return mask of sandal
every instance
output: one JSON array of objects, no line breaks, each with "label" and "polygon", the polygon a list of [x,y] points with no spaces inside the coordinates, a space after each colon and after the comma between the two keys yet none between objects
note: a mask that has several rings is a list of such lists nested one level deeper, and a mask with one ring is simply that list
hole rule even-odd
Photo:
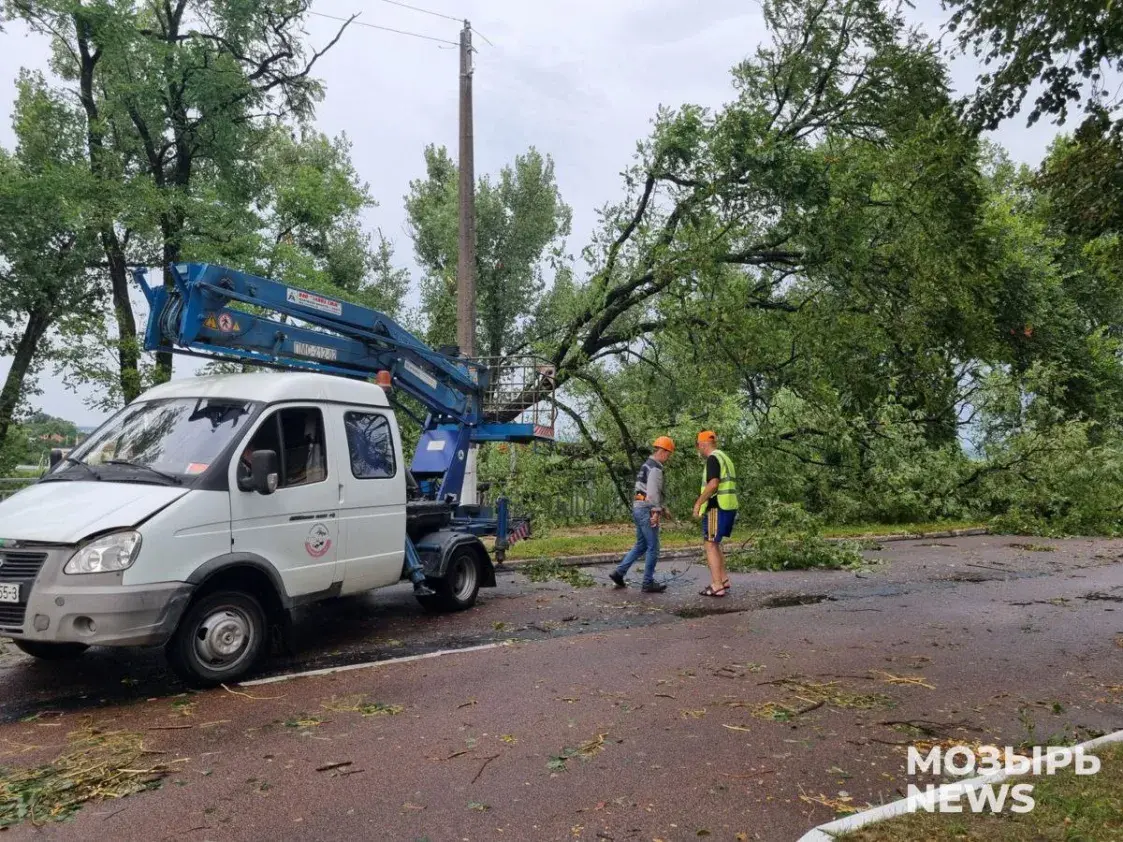
[{"label": "sandal", "polygon": [[712,585],[707,585],[705,589],[699,592],[699,595],[713,597],[722,597],[726,596],[727,588],[723,587],[716,590],[713,589]]},{"label": "sandal", "polygon": [[731,591],[731,581],[727,577],[724,581],[721,589],[727,591]]}]

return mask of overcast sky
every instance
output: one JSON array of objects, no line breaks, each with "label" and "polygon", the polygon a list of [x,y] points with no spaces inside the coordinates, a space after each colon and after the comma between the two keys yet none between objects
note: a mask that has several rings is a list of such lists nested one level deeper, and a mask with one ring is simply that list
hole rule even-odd
[{"label": "overcast sky", "polygon": [[[761,8],[748,0],[408,0],[416,5],[472,21],[478,50],[474,83],[477,175],[496,171],[531,144],[554,157],[561,192],[575,212],[570,251],[576,254],[587,242],[595,224],[595,209],[620,195],[619,177],[660,105],[676,106],[688,102],[715,107],[732,98],[728,69],[751,52],[763,37]],[[422,149],[428,143],[444,144],[457,155],[458,54],[452,46],[354,25],[316,67],[328,93],[317,114],[317,127],[329,134],[346,133],[353,143],[353,162],[380,204],[367,215],[370,229],[379,228],[395,244],[398,262],[416,271],[404,223],[403,198],[410,180],[423,175]],[[338,17],[361,11],[360,21],[457,41],[458,23],[413,12],[380,0],[316,0],[315,11]],[[47,43],[12,23],[0,38],[0,144],[12,145],[10,121],[15,79],[21,66],[46,70]],[[1011,121],[994,136],[1018,161],[1037,164],[1057,129],[1044,123],[1027,130],[1023,121]],[[53,377],[47,377],[36,407],[84,425],[101,419]],[[946,18],[937,0],[918,0],[910,19],[937,36]],[[971,90],[979,67],[967,58],[952,65],[954,83],[959,91]],[[323,45],[340,24],[314,15],[307,24],[311,44]],[[176,375],[192,369],[179,360]]]}]

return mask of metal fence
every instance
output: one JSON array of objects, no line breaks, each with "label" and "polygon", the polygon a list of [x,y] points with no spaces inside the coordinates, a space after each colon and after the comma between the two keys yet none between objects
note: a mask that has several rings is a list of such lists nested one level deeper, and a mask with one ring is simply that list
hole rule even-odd
[{"label": "metal fence", "polygon": [[557,525],[576,525],[615,522],[628,519],[629,508],[622,502],[616,489],[610,478],[603,473],[590,474],[575,474],[565,485],[565,490],[559,494],[504,482],[487,484],[487,489],[481,492],[481,502],[492,503],[499,496],[508,496],[515,511],[543,516],[551,523]]},{"label": "metal fence", "polygon": [[559,523],[572,524],[612,522],[626,518],[629,512],[621,501],[616,489],[609,478],[602,474],[573,482],[567,494],[554,498],[553,517]]}]

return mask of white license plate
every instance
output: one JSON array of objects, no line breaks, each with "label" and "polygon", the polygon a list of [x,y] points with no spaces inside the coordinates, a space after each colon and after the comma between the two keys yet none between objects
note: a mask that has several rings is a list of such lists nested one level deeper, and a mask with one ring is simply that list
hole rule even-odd
[{"label": "white license plate", "polygon": [[7,603],[20,603],[20,586],[16,584],[1,583],[0,586],[0,602]]}]

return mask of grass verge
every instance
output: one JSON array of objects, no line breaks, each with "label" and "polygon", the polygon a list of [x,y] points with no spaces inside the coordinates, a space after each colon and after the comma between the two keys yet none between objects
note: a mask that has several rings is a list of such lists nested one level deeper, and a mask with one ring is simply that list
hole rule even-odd
[{"label": "grass verge", "polygon": [[[553,529],[548,534],[518,543],[508,551],[507,558],[512,561],[519,560],[591,555],[603,553],[625,553],[634,544],[635,530],[631,523],[618,523]],[[976,522],[944,522],[903,525],[897,524],[863,524],[821,528],[818,538],[841,538],[874,537],[901,533],[917,534],[978,527],[984,525]],[[701,545],[700,525],[693,521],[677,521],[664,524],[660,545],[664,549],[682,549]],[[761,531],[736,528],[735,535],[737,544],[764,535]]]},{"label": "grass verge", "polygon": [[1035,808],[1029,813],[934,814],[919,813],[875,824],[838,837],[846,842],[910,842],[921,839],[936,842],[1047,842],[1118,842],[1123,839],[1123,746],[1116,745],[1095,751],[1102,763],[1097,775],[1078,776],[1068,770],[1053,776],[1022,777],[1011,779],[1007,783],[1032,783]]}]

